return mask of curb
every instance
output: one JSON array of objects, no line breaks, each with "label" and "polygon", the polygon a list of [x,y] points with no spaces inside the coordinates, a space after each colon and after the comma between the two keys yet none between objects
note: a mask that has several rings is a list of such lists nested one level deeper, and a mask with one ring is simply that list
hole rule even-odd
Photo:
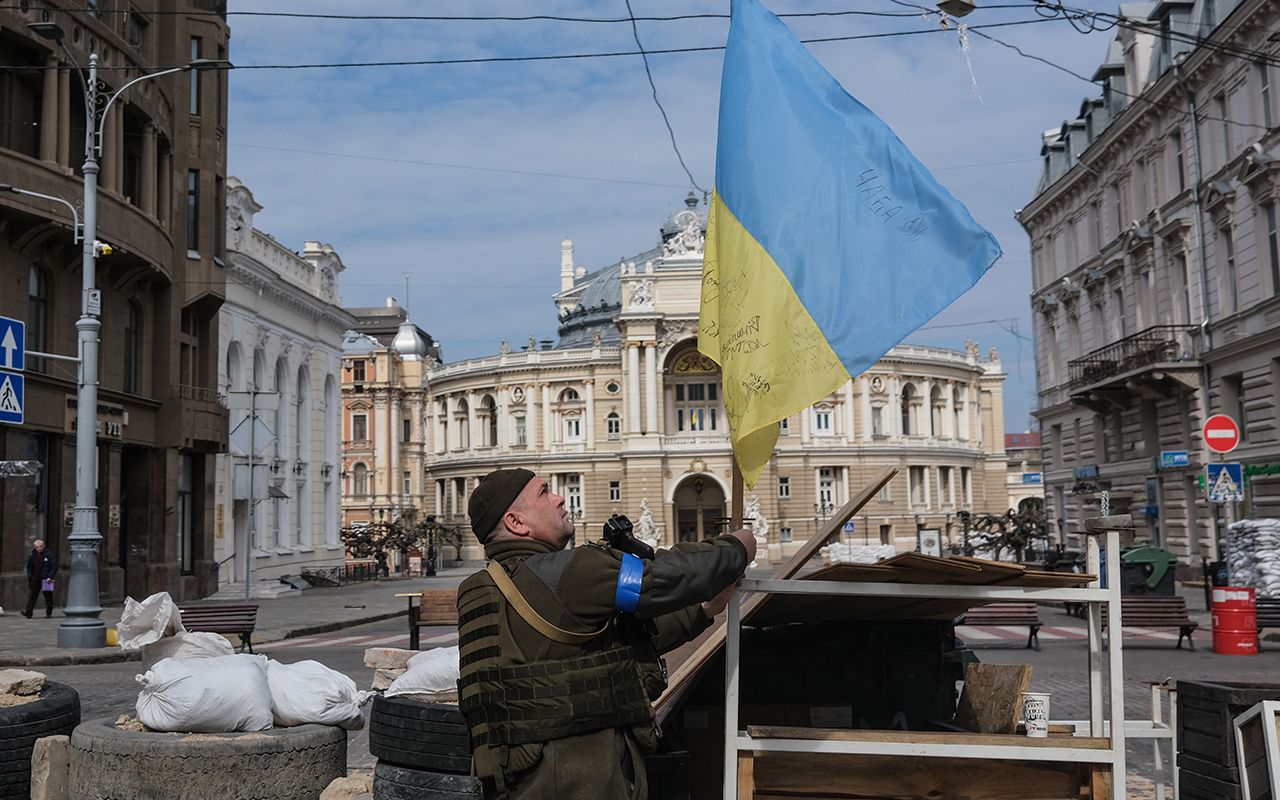
[{"label": "curb", "polygon": [[[141,650],[128,651],[115,647],[89,649],[69,649],[45,648],[24,653],[0,653],[0,668],[41,666],[45,667],[110,664],[141,660]],[[292,629],[255,631],[253,645],[265,644],[324,633],[405,616],[406,611],[401,609],[393,612],[382,612],[358,618],[340,620]]]}]

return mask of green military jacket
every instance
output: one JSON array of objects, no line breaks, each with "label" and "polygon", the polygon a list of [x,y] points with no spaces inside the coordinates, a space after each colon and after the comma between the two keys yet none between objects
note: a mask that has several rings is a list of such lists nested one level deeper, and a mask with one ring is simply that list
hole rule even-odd
[{"label": "green military jacket", "polygon": [[[486,545],[486,556],[500,563],[520,593],[547,623],[579,634],[607,628],[604,633],[583,644],[567,644],[547,639],[504,602],[491,576],[482,571],[467,578],[458,589],[461,694],[467,694],[468,676],[481,667],[549,663],[599,653],[626,643],[617,626],[607,624],[619,617],[615,604],[621,554],[606,547],[592,545],[557,551],[550,544],[526,540],[507,540]],[[485,782],[487,796],[515,800],[587,800],[608,799],[645,800],[647,796],[644,757],[652,744],[652,722],[647,718],[644,725],[615,727],[505,749],[499,758],[497,749],[475,746],[476,771]],[[653,640],[658,652],[666,652],[694,638],[711,623],[700,607],[741,574],[747,564],[745,548],[733,537],[719,537],[704,542],[680,544],[645,563],[635,617],[653,620],[657,633]],[[505,760],[506,768],[498,780],[490,774],[496,759]],[[470,717],[474,738],[478,727]]]}]

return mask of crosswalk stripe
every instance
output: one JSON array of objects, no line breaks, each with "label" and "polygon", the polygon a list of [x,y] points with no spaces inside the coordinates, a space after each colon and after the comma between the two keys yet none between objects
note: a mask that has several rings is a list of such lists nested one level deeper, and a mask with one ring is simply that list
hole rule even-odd
[{"label": "crosswalk stripe", "polygon": [[997,634],[981,628],[970,626],[958,626],[964,629],[963,638],[987,640],[997,640],[1005,638]]},{"label": "crosswalk stripe", "polygon": [[1131,634],[1136,634],[1143,638],[1149,638],[1173,640],[1178,639],[1177,634],[1165,631],[1156,631],[1144,628],[1134,627],[1125,628],[1125,632]]}]

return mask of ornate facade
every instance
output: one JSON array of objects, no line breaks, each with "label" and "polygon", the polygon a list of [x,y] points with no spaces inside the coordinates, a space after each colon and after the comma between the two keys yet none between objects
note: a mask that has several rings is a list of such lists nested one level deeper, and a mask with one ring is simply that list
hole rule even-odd
[{"label": "ornate facade", "polygon": [[[225,70],[174,73],[141,81],[123,92],[99,123],[102,131],[96,237],[115,251],[96,260],[100,298],[97,464],[82,465],[97,476],[100,586],[103,601],[167,591],[178,601],[207,596],[218,583],[214,546],[214,455],[226,445],[227,411],[217,392],[217,315],[225,295],[223,224],[227,91]],[[224,15],[195,0],[161,0],[122,14],[123,4],[52,1],[0,6],[0,183],[80,204],[88,116],[79,68],[98,56],[100,86],[108,94],[161,66],[184,66],[195,58],[226,59],[229,35]],[[77,366],[66,361],[31,356],[26,363],[24,424],[0,424],[0,460],[33,460],[45,465],[34,478],[0,478],[0,605],[16,605],[25,592],[24,561],[34,539],[44,539],[60,558],[59,605],[65,593],[76,470],[75,437]],[[26,322],[26,350],[75,357],[83,293],[82,252],[69,209],[57,202],[5,190],[0,199],[0,315]],[[55,24],[70,55],[28,25]]]},{"label": "ornate facade", "polygon": [[[227,218],[227,300],[220,311],[219,383],[230,410],[230,451],[217,457],[214,540],[220,580],[227,595],[242,596],[247,571],[256,596],[282,586],[276,579],[283,575],[339,567],[345,562],[339,535],[339,371],[343,335],[356,321],[340,307],[336,279],[345,267],[330,245],[306,241],[300,256],[253,226],[254,215],[261,210],[248,188],[233,177],[228,179]],[[249,428],[258,422],[251,444]]]},{"label": "ornate facade", "polygon": [[[572,242],[561,244],[561,290],[554,298],[560,313],[559,342],[530,342],[516,350],[503,341],[496,355],[448,364],[420,361],[402,374],[398,435],[403,443],[386,476],[346,478],[344,498],[369,497],[371,504],[350,503],[347,520],[367,519],[382,506],[374,487],[391,486],[391,514],[425,514],[466,529],[466,500],[479,478],[494,468],[524,466],[548,477],[578,521],[578,541],[598,538],[603,522],[615,512],[637,520],[637,532],[660,544],[699,539],[722,530],[729,512],[730,449],[717,366],[695,350],[705,219],[693,197],[663,225],[655,248],[593,272],[574,264]],[[1003,372],[994,349],[984,359],[971,342],[964,352],[917,346],[898,346],[868,372],[784,423],[775,458],[744,500],[768,545],[762,557],[775,562],[792,553],[827,517],[884,466],[898,466],[901,474],[857,516],[850,540],[893,543],[902,550],[916,549],[918,529],[937,529],[958,543],[960,510],[1005,511],[1007,498],[1003,430]],[[467,532],[462,557],[476,560],[483,556]],[[394,351],[386,346],[370,350],[370,359],[389,358],[394,375]],[[354,383],[344,371],[344,396],[350,405]],[[360,445],[350,440],[344,444],[347,461]]]},{"label": "ornate facade", "polygon": [[[1226,47],[1276,53],[1272,32],[1280,22],[1275,5],[1261,0],[1217,2],[1198,1],[1134,5],[1148,20],[1119,30],[1094,78],[1102,82],[1103,95],[1083,100],[1077,117],[1043,134],[1044,171],[1034,199],[1017,215],[1031,237],[1039,405],[1048,513],[1062,539],[1071,539],[1076,521],[1098,513],[1101,491],[1109,492],[1112,513],[1132,513],[1139,521],[1138,536],[1170,548],[1191,568],[1202,558],[1216,558],[1226,522],[1273,502],[1280,493],[1280,213],[1280,136],[1274,65],[1222,53]],[[1202,484],[1205,465],[1221,459],[1207,450],[1199,432],[1204,419],[1219,412],[1234,417],[1242,429],[1240,447],[1225,459],[1244,463],[1245,503],[1209,504]],[[1192,46],[1183,35],[1208,36],[1212,44]]]}]

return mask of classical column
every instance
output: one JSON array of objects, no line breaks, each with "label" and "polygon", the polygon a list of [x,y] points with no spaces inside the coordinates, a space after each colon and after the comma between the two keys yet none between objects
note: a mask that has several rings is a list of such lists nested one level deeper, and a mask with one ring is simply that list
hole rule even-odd
[{"label": "classical column", "polygon": [[640,353],[638,345],[628,343],[626,347],[627,353],[627,433],[636,433],[640,432]]},{"label": "classical column", "polygon": [[536,451],[539,443],[539,428],[537,408],[536,386],[531,384],[525,387],[526,433],[527,447],[532,451]]},{"label": "classical column", "polygon": [[543,384],[542,389],[542,405],[543,427],[544,446],[549,448],[552,443],[556,441],[554,426],[555,423],[554,416],[551,411],[552,395],[552,389],[550,384]]},{"label": "classical column", "polygon": [[870,380],[865,374],[859,378],[860,388],[860,407],[862,423],[858,438],[864,441],[870,441],[872,434],[871,411],[871,397]]},{"label": "classical column", "polygon": [[921,424],[921,432],[932,438],[941,436],[940,424],[936,429],[934,423],[933,390],[934,384],[932,380],[927,380],[923,382],[921,407],[924,412],[924,419],[920,420]]},{"label": "classical column", "polygon": [[[154,217],[156,213],[156,174],[157,166],[156,129],[149,121],[145,126],[142,143],[141,170],[140,206],[143,212]],[[225,216],[218,221],[225,226]]]},{"label": "classical column", "polygon": [[963,440],[970,440],[972,428],[970,417],[970,395],[971,387],[967,384],[962,388],[961,397],[962,403],[961,408],[959,437]]},{"label": "classical column", "polygon": [[56,159],[59,164],[65,167],[70,167],[70,119],[71,75],[69,69],[64,68],[57,70],[58,79],[57,88],[57,124],[56,128],[57,138],[57,150]]},{"label": "classical column", "polygon": [[172,205],[172,180],[171,171],[172,157],[170,151],[162,151],[159,157],[157,201],[157,219],[168,227],[170,221]]},{"label": "classical column", "polygon": [[467,399],[468,408],[467,419],[467,440],[470,448],[473,449],[478,446],[480,440],[478,439],[477,434],[476,396],[474,392],[467,392]]},{"label": "classical column", "polygon": [[446,395],[444,398],[443,416],[444,430],[440,452],[446,452],[455,448],[452,439],[454,435],[453,430],[456,426],[452,425],[453,402],[451,397]]},{"label": "classical column", "polygon": [[496,425],[496,440],[493,444],[499,449],[506,449],[509,445],[508,440],[510,435],[507,428],[508,412],[508,399],[509,389],[500,386],[497,390],[496,411],[497,418]]},{"label": "classical column", "polygon": [[852,379],[843,386],[842,393],[844,398],[843,411],[843,424],[842,439],[846,442],[851,442],[855,439],[854,420],[854,393]]},{"label": "classical column", "polygon": [[390,453],[388,465],[389,479],[388,494],[392,497],[400,497],[402,489],[400,475],[402,468],[400,458],[400,443],[402,436],[401,431],[402,427],[399,398],[393,395],[390,399],[388,415],[389,425],[389,447]]},{"label": "classical column", "polygon": [[594,380],[590,379],[584,380],[585,390],[585,415],[583,435],[588,450],[594,448],[595,444],[595,430],[594,426],[595,416]]},{"label": "classical column", "polygon": [[43,76],[43,91],[39,135],[39,152],[41,160],[53,162],[57,160],[57,142],[59,107],[59,95],[58,86],[60,71],[56,69],[56,60],[51,57],[45,60],[45,70]]},{"label": "classical column", "polygon": [[810,441],[810,431],[811,427],[810,423],[812,412],[812,405],[800,411],[799,415],[801,426],[801,438],[802,446],[807,446]]},{"label": "classical column", "polygon": [[656,342],[649,342],[644,345],[645,363],[644,367],[645,385],[645,434],[654,435],[658,432],[657,415],[657,389]]},{"label": "classical column", "polygon": [[930,466],[923,467],[924,487],[923,495],[924,501],[924,507],[927,509],[932,503],[931,485],[932,487],[931,475],[934,468]]}]

